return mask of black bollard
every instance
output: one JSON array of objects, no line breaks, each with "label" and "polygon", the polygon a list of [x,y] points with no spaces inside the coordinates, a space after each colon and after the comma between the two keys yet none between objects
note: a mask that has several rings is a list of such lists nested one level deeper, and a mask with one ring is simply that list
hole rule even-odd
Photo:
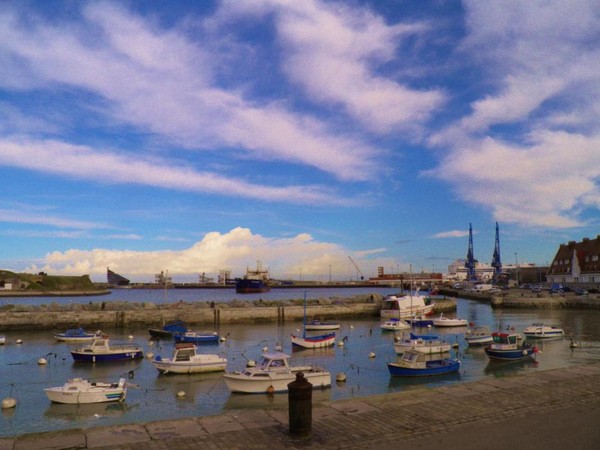
[{"label": "black bollard", "polygon": [[303,372],[296,373],[296,380],[288,384],[289,418],[289,428],[290,434],[294,436],[307,438],[311,436],[312,418],[312,384],[305,379]]}]

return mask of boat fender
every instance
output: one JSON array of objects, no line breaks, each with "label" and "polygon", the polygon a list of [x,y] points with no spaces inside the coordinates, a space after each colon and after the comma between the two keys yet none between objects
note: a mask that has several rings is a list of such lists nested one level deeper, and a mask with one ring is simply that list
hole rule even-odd
[{"label": "boat fender", "polygon": [[525,355],[527,355],[527,350],[523,349],[525,350],[522,350],[522,354]]},{"label": "boat fender", "polygon": [[155,359],[155,361],[160,361],[158,362],[162,361],[162,359],[161,355],[157,355]]},{"label": "boat fender", "polygon": [[267,391],[266,389],[267,394],[273,394],[275,390],[273,386],[271,384],[267,389]]}]

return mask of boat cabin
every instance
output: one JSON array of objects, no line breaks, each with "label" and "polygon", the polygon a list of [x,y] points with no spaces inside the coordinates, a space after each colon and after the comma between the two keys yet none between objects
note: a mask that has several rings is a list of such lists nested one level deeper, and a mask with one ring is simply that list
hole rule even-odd
[{"label": "boat cabin", "polygon": [[492,333],[493,342],[494,344],[509,345],[517,345],[518,341],[518,336],[517,334],[501,333]]},{"label": "boat cabin", "polygon": [[274,369],[277,370],[281,369],[285,369],[290,370],[289,363],[290,356],[284,353],[280,352],[276,352],[274,353],[263,353],[260,361],[257,365],[262,369],[270,370]]},{"label": "boat cabin", "polygon": [[425,355],[422,354],[412,350],[406,350],[402,355],[401,360],[412,364],[416,364],[417,362],[421,362],[425,360]]},{"label": "boat cabin", "polygon": [[196,346],[190,343],[179,343],[175,345],[173,357],[173,361],[190,361],[193,356],[195,356],[196,350]]},{"label": "boat cabin", "polygon": [[109,351],[110,349],[109,344],[109,340],[108,336],[104,335],[104,336],[94,339],[90,346],[84,348],[83,351],[88,352]]}]

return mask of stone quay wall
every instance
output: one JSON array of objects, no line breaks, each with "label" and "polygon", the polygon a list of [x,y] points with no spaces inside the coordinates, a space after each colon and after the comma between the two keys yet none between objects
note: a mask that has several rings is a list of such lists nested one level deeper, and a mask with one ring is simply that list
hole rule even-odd
[{"label": "stone quay wall", "polygon": [[[149,307],[134,309],[70,310],[48,311],[0,311],[0,330],[53,329],[60,330],[80,326],[90,330],[106,328],[131,328],[155,326],[162,326],[166,323],[176,320],[181,320],[190,325],[209,325],[217,327],[221,324],[269,322],[283,323],[304,320],[304,306],[260,306],[232,307],[216,305],[212,307],[202,307],[191,304],[175,304],[167,308]],[[307,317],[317,317],[323,320],[340,320],[345,318],[378,317],[381,306],[380,301],[371,303],[357,303],[334,305],[313,305],[306,307]],[[436,300],[435,313],[454,311],[456,307],[456,299]]]},{"label": "stone quay wall", "polygon": [[491,304],[493,308],[510,308],[561,309],[600,309],[600,295],[578,296],[573,295],[545,294],[532,295],[530,294],[523,294],[520,296],[516,295],[498,296],[492,297]]}]

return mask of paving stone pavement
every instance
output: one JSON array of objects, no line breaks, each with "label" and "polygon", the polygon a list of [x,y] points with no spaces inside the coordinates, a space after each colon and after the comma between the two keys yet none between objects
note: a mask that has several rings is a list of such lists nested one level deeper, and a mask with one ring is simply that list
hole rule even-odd
[{"label": "paving stone pavement", "polygon": [[428,388],[348,400],[335,401],[313,406],[312,436],[306,439],[290,436],[287,411],[240,411],[214,416],[146,423],[42,433],[0,439],[0,450],[59,449],[185,450],[276,449],[297,450],[308,449],[440,449],[508,449],[600,449],[600,362],[501,378],[494,378],[437,388]]}]

